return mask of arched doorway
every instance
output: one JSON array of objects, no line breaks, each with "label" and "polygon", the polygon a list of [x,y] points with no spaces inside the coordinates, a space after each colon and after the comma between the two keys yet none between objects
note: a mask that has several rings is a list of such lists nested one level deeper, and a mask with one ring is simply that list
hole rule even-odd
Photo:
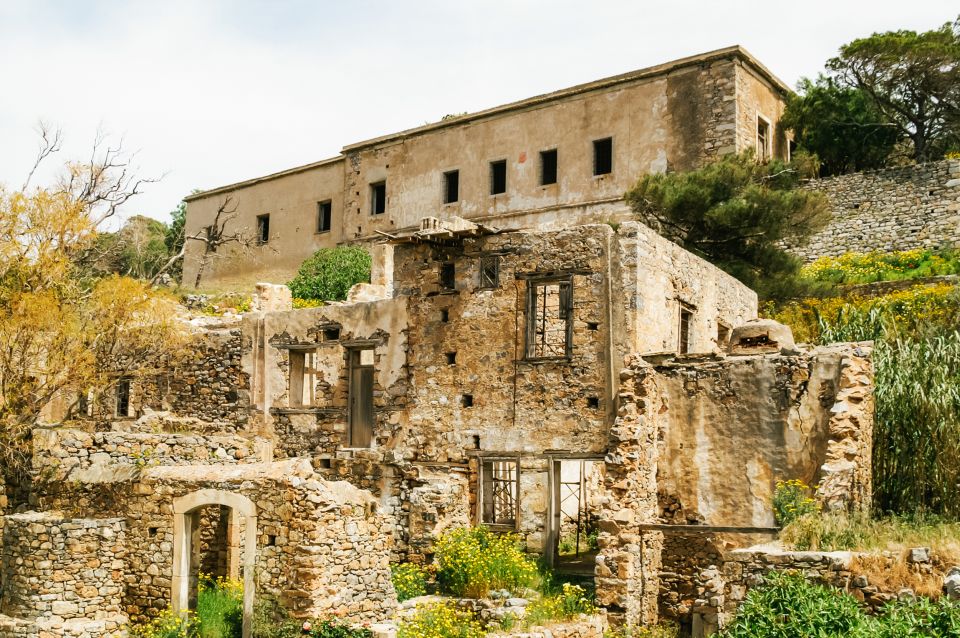
[{"label": "arched doorway", "polygon": [[217,506],[221,516],[226,516],[225,531],[228,542],[234,549],[228,561],[229,575],[234,576],[242,569],[243,581],[243,638],[250,637],[254,595],[254,573],[256,553],[256,506],[251,500],[241,495],[220,490],[204,489],[174,499],[173,505],[174,523],[174,551],[172,577],[172,608],[176,614],[189,610],[192,593],[195,589],[196,572],[195,558],[201,510],[210,506]]}]

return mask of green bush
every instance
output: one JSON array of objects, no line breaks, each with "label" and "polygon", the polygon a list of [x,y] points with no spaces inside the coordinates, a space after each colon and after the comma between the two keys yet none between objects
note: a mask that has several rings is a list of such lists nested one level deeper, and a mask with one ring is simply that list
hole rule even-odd
[{"label": "green bush", "polygon": [[403,601],[426,594],[426,573],[424,569],[418,565],[411,563],[402,563],[391,565],[391,579],[399,601]]},{"label": "green bush", "polygon": [[857,601],[851,596],[839,590],[809,583],[802,574],[790,572],[774,572],[767,575],[765,583],[749,592],[734,619],[721,633],[722,638],[785,638],[865,636],[864,631],[866,618]]},{"label": "green bush", "polygon": [[873,638],[897,638],[919,636],[937,638],[954,638],[960,635],[960,601],[952,601],[943,596],[938,602],[923,597],[911,600],[894,601],[884,608],[883,615],[874,620],[867,635]]},{"label": "green bush", "polygon": [[529,586],[535,582],[538,572],[536,563],[520,547],[517,537],[512,534],[496,534],[483,526],[469,528],[459,528],[441,535],[436,542],[435,562],[437,570],[437,580],[442,590],[452,595],[479,598],[485,597],[492,589],[507,589],[512,591]]},{"label": "green bush", "polygon": [[471,612],[458,609],[450,604],[433,604],[418,607],[413,617],[400,623],[397,632],[397,638],[483,638],[486,633],[480,623]]},{"label": "green bush", "polygon": [[301,265],[296,276],[288,284],[294,298],[305,300],[338,301],[345,300],[349,290],[354,284],[370,281],[372,257],[362,248],[351,246],[320,249]]},{"label": "green bush", "polygon": [[196,612],[197,626],[197,637],[202,638],[240,638],[242,626],[242,610],[243,588],[241,581],[220,578],[216,579],[200,574]]},{"label": "green bush", "polygon": [[529,626],[540,624],[550,621],[557,621],[570,620],[582,614],[593,614],[597,611],[592,601],[588,597],[583,587],[564,582],[560,593],[545,596],[533,601],[528,605],[524,619],[524,623]]},{"label": "green bush", "polygon": [[818,506],[815,500],[810,496],[811,488],[800,480],[795,479],[786,481],[777,481],[774,494],[772,505],[777,525],[785,526],[799,518],[818,511]]}]

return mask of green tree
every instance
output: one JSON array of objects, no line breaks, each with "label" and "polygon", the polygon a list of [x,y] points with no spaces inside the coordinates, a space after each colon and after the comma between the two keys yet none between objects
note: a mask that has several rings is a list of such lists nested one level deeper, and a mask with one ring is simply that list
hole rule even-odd
[{"label": "green tree", "polygon": [[833,78],[821,75],[814,81],[805,78],[800,81],[797,95],[791,95],[780,123],[793,131],[799,150],[816,155],[820,164],[820,175],[827,176],[882,167],[900,138],[900,133],[874,105],[869,96],[862,89],[839,86]]},{"label": "green tree", "polygon": [[829,60],[826,65],[839,86],[858,89],[864,92],[886,121],[893,125],[902,137],[912,143],[911,157],[918,162],[941,158],[945,152],[957,149],[960,144],[960,18],[952,24],[947,22],[941,28],[919,33],[905,30],[876,33],[868,37],[855,40],[841,47],[838,56]]},{"label": "green tree", "polygon": [[829,218],[828,206],[822,193],[798,189],[800,180],[814,173],[815,163],[809,157],[800,155],[789,164],[776,160],[763,164],[756,162],[751,153],[724,156],[692,172],[644,175],[625,195],[626,200],[641,220],[664,236],[725,270],[767,298],[796,293],[800,261],[782,249],[781,242],[801,240],[824,226]]},{"label": "green tree", "polygon": [[325,301],[345,300],[349,290],[354,284],[369,281],[371,273],[371,257],[363,248],[352,246],[320,249],[301,265],[296,276],[288,284],[295,298],[320,300]]},{"label": "green tree", "polygon": [[[175,256],[180,255],[185,243],[186,202],[182,200],[170,214],[171,220],[167,228],[164,240],[169,260]],[[178,259],[170,263],[168,272],[174,280],[180,281],[182,276],[182,261]]]}]

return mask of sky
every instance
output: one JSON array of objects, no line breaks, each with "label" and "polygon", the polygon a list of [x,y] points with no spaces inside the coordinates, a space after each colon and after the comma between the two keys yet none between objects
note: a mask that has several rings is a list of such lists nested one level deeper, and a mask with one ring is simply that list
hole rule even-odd
[{"label": "sky", "polygon": [[[437,120],[449,113],[471,112],[596,79],[735,44],[742,45],[791,87],[802,77],[815,76],[843,43],[874,32],[898,29],[927,30],[957,18],[958,6],[945,0],[805,0],[801,2],[729,0],[615,0],[459,0],[387,1],[221,0],[85,1],[0,0],[0,183],[15,189],[22,184],[38,150],[37,125],[42,121],[63,130],[65,159],[87,156],[98,128],[136,153],[134,165],[143,177],[162,178],[125,206],[124,215],[143,214],[164,220],[186,194],[336,156],[344,145]],[[36,181],[51,179],[52,162]]]}]

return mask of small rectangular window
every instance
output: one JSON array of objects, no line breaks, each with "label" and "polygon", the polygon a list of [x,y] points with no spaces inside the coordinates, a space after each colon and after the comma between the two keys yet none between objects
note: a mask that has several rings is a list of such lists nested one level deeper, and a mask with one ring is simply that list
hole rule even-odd
[{"label": "small rectangular window", "polygon": [[757,159],[762,162],[768,161],[771,156],[771,137],[770,133],[771,127],[770,122],[758,114],[757,121],[757,130],[756,149]]},{"label": "small rectangular window", "polygon": [[386,207],[386,181],[370,184],[371,202],[371,214],[376,215],[385,213]]},{"label": "small rectangular window", "polygon": [[593,141],[594,159],[594,175],[598,176],[612,173],[612,137]]},{"label": "small rectangular window", "polygon": [[131,380],[128,378],[122,378],[118,380],[116,391],[116,403],[115,416],[120,417],[130,417],[130,411]]},{"label": "small rectangular window", "polygon": [[519,488],[520,469],[518,460],[484,460],[481,465],[480,480],[481,523],[489,525],[510,526],[516,526],[519,504]]},{"label": "small rectangular window", "polygon": [[569,357],[571,353],[572,333],[572,282],[568,280],[561,281],[537,282],[528,282],[526,341],[526,357],[532,359]]},{"label": "small rectangular window", "polygon": [[455,264],[451,262],[442,264],[440,269],[439,282],[440,288],[443,290],[455,290],[456,288]]},{"label": "small rectangular window", "polygon": [[507,177],[506,173],[507,165],[506,160],[498,160],[490,163],[490,174],[491,194],[493,195],[505,193],[507,188],[506,183]]},{"label": "small rectangular window", "polygon": [[459,170],[447,171],[443,176],[444,180],[444,204],[456,203],[459,199]]},{"label": "small rectangular window", "polygon": [[332,202],[328,200],[326,201],[318,202],[317,233],[329,232],[331,230],[332,222]]},{"label": "small rectangular window", "polygon": [[479,287],[482,289],[494,289],[499,288],[499,269],[500,257],[495,255],[481,257],[479,266],[480,270],[480,276]]},{"label": "small rectangular window", "polygon": [[312,350],[289,350],[289,407],[294,408],[314,405],[315,376],[316,372],[316,352]]},{"label": "small rectangular window", "polygon": [[680,308],[680,316],[679,335],[678,352],[681,354],[689,353],[691,348],[692,340],[692,328],[693,310],[689,307],[682,304]]},{"label": "small rectangular window", "polygon": [[268,243],[270,236],[270,215],[267,214],[257,216],[257,243],[262,245]]},{"label": "small rectangular window", "polygon": [[546,185],[555,184],[557,181],[557,150],[553,149],[546,151],[540,151],[540,185]]}]

